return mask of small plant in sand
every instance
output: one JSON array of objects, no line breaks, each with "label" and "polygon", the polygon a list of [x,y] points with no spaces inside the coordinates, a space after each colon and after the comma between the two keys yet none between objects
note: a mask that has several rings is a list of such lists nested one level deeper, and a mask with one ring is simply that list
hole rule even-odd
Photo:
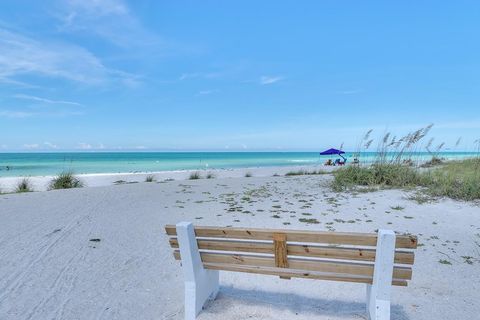
[{"label": "small plant in sand", "polygon": [[313,218],[300,218],[299,221],[304,223],[313,224],[318,224],[320,223],[317,219]]},{"label": "small plant in sand", "polygon": [[155,176],[153,175],[147,175],[145,179],[145,182],[154,182],[155,180]]},{"label": "small plant in sand", "polygon": [[197,170],[196,172],[192,172],[189,177],[190,180],[194,180],[201,179],[201,175]]},{"label": "small plant in sand", "polygon": [[253,176],[251,172],[247,172],[245,173],[245,177],[249,178],[247,177],[252,177]]},{"label": "small plant in sand", "polygon": [[298,170],[296,171],[290,171],[285,174],[285,176],[291,176],[308,175],[316,175],[327,174],[327,172],[320,170],[314,170],[310,171],[304,170]]},{"label": "small plant in sand", "polygon": [[28,178],[24,178],[16,184],[15,192],[19,193],[28,192],[32,192],[33,190],[33,188]]},{"label": "small plant in sand", "polygon": [[206,174],[206,178],[209,179],[214,179],[215,178],[215,174],[211,172],[209,172]]},{"label": "small plant in sand", "polygon": [[444,163],[444,162],[441,158],[434,156],[430,159],[430,160],[421,165],[421,167],[426,168],[440,165]]},{"label": "small plant in sand", "polygon": [[84,186],[83,182],[78,178],[71,172],[62,172],[50,182],[49,187],[50,190],[59,189],[80,188]]}]

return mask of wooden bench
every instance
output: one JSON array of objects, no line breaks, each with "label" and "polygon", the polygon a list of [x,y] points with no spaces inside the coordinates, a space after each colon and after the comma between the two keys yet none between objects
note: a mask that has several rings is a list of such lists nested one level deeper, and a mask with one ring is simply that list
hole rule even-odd
[{"label": "wooden bench", "polygon": [[293,277],[362,283],[367,284],[367,313],[370,318],[379,320],[390,319],[390,293],[392,285],[405,286],[412,276],[412,267],[414,260],[413,250],[417,245],[417,237],[409,235],[397,235],[391,230],[380,230],[376,233],[348,233],[336,232],[233,228],[193,226],[190,222],[182,222],[176,225],[169,225],[165,227],[176,260],[181,260],[185,281],[185,319],[194,320],[208,299],[215,299],[219,286],[218,270],[262,274],[279,276],[285,280]]}]

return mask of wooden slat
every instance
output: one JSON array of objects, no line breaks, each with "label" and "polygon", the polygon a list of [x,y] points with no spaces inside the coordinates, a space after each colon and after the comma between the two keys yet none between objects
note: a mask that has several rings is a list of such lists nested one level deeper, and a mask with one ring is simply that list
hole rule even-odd
[{"label": "wooden slat", "polygon": [[[276,229],[238,228],[202,227],[196,226],[195,231],[197,237],[218,238],[246,239],[259,240],[273,240],[273,233],[286,233],[288,241],[295,242],[306,242],[332,244],[340,244],[364,246],[376,246],[377,234],[373,233],[355,233],[343,232],[311,231],[288,230]],[[416,248],[417,244],[417,240],[416,236],[410,235],[398,235],[396,238],[396,248]],[[171,236],[176,236],[176,227],[173,225],[167,225],[165,228],[167,234]]]},{"label": "wooden slat", "polygon": [[[249,266],[234,264],[212,263],[205,263],[204,266],[206,269],[239,272],[259,274],[272,275],[284,277],[294,277],[314,279],[350,282],[363,283],[372,283],[372,277],[345,274],[321,272],[305,271],[290,269],[271,267]],[[400,279],[393,279],[392,285],[401,286],[407,286],[407,281]]]},{"label": "wooden slat", "polygon": [[[298,258],[292,258],[288,260],[289,268],[293,269],[310,271],[359,275],[373,277],[374,264],[363,264],[351,262],[337,262],[317,260],[309,260]],[[201,252],[201,258],[203,263],[215,263],[234,264],[255,266],[264,267],[275,267],[275,259],[272,257],[249,255]],[[393,272],[393,277],[399,279],[403,279],[407,280],[411,279],[412,271],[410,267],[401,267],[395,266]],[[181,260],[180,253],[177,249],[174,252],[175,259]]]},{"label": "wooden slat", "polygon": [[287,247],[286,238],[285,234],[274,234],[274,248],[275,266],[277,267],[284,268],[288,268],[287,251]]},{"label": "wooden slat", "polygon": [[[309,245],[291,244],[287,243],[287,248],[288,256],[298,256],[313,257],[346,260],[371,261],[375,261],[375,249],[351,248],[341,248],[313,245]],[[220,239],[208,240],[201,239],[197,240],[199,250],[214,250],[219,251],[242,252],[260,253],[273,254],[273,248],[271,243],[259,242],[249,242],[245,241]],[[407,264],[412,265],[414,262],[414,252],[400,251],[397,250],[395,254],[395,263],[400,264]],[[170,238],[169,241],[172,248],[179,248],[178,241],[176,238]]]},{"label": "wooden slat", "polygon": [[[276,233],[273,237],[274,253],[275,263],[275,267],[282,268],[288,268],[287,245],[286,239],[287,239],[286,235],[284,234]],[[284,276],[280,276],[281,279],[285,279],[289,280],[291,278]]]}]

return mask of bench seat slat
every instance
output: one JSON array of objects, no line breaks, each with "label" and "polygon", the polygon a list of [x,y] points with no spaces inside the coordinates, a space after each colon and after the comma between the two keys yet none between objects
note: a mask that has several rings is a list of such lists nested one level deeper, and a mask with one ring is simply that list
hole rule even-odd
[{"label": "bench seat slat", "polygon": [[[287,252],[288,256],[300,256],[347,260],[370,261],[375,261],[375,249],[355,248],[342,248],[314,245],[288,244],[287,245]],[[233,240],[218,239],[214,240],[198,239],[197,242],[200,250],[224,251],[237,252],[245,252],[273,254],[273,243],[252,242]],[[414,262],[414,252],[400,251],[396,250],[394,263],[401,264],[407,264],[412,265]],[[179,248],[178,242],[177,238],[170,238],[169,242],[172,248]]]},{"label": "bench seat slat", "polygon": [[[330,244],[368,246],[376,246],[377,236],[375,233],[361,233],[339,232],[317,231],[305,231],[274,229],[240,228],[225,228],[196,226],[195,231],[196,237],[225,238],[263,240],[273,240],[274,233],[285,233],[287,236],[287,241],[300,242],[321,243]],[[412,235],[398,235],[396,238],[396,247],[413,249],[417,247],[417,238]],[[176,227],[173,225],[168,225],[164,228],[169,236],[176,236]]]},{"label": "bench seat slat", "polygon": [[[311,271],[334,273],[339,273],[373,277],[374,265],[372,264],[364,264],[352,262],[338,262],[319,260],[308,260],[300,258],[292,258],[288,260],[289,268],[293,269]],[[218,263],[231,264],[246,265],[264,267],[275,267],[275,257],[222,253],[213,253],[201,252],[200,254],[203,263]],[[393,272],[393,277],[399,279],[403,279],[407,280],[411,279],[412,271],[411,267],[401,267],[395,266]],[[177,249],[174,254],[176,260],[181,260],[180,253]]]},{"label": "bench seat slat", "polygon": [[[239,272],[259,274],[272,275],[284,277],[293,277],[313,279],[338,281],[362,283],[372,284],[372,277],[366,276],[346,274],[323,272],[308,271],[282,268],[257,266],[250,266],[234,264],[216,263],[204,263],[204,268],[212,270],[217,270]],[[401,286],[407,286],[407,281],[400,279],[393,279],[392,285]]]}]

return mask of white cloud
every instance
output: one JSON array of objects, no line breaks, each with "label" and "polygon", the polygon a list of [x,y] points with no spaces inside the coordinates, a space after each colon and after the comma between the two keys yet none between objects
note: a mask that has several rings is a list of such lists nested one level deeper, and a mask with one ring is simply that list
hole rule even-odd
[{"label": "white cloud", "polygon": [[53,100],[39,97],[35,96],[28,95],[22,94],[17,94],[13,96],[16,98],[30,100],[39,102],[51,104],[61,104],[77,106],[82,106],[82,104],[75,102],[60,100]]},{"label": "white cloud", "polygon": [[58,146],[52,143],[48,142],[44,142],[44,145],[49,148],[52,149],[58,149]]},{"label": "white cloud", "polygon": [[0,27],[0,81],[5,82],[14,82],[18,80],[14,77],[25,75],[33,75],[54,78],[60,78],[91,85],[105,84],[109,81],[121,81],[133,79],[136,76],[117,70],[107,68],[95,55],[83,48],[75,45],[36,40],[7,30]]},{"label": "white cloud", "polygon": [[37,149],[39,148],[39,144],[25,144],[22,146],[26,149]]},{"label": "white cloud", "polygon": [[79,142],[76,148],[77,149],[85,150],[89,150],[93,148],[92,147],[91,145],[87,143],[81,142],[80,144]]},{"label": "white cloud", "polygon": [[259,82],[262,85],[266,85],[273,84],[277,82],[281,81],[285,79],[285,77],[281,76],[261,76]]},{"label": "white cloud", "polygon": [[8,145],[4,144],[2,144],[1,146],[0,144],[0,149],[8,149]]}]

